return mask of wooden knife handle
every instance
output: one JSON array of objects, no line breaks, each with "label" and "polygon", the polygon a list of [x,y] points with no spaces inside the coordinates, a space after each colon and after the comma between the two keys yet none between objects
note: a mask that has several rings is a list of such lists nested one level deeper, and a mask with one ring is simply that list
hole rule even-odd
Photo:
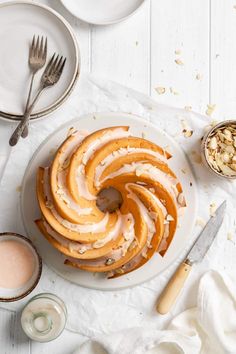
[{"label": "wooden knife handle", "polygon": [[183,262],[178,268],[170,280],[160,296],[156,307],[157,311],[161,314],[165,314],[168,313],[175,302],[180,292],[183,287],[186,280],[189,274],[191,269],[191,265],[186,262]]}]

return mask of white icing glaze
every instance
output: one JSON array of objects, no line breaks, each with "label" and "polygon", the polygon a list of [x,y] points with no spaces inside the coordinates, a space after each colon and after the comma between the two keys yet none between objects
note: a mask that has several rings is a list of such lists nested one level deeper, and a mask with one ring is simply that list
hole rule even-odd
[{"label": "white icing glaze", "polygon": [[92,223],[84,224],[77,224],[71,223],[61,217],[53,205],[51,193],[47,179],[48,179],[48,168],[45,168],[44,173],[44,194],[50,206],[50,209],[52,213],[59,223],[61,224],[68,229],[73,231],[85,233],[92,232],[104,232],[106,229],[107,223],[109,219],[109,213],[105,214],[103,219],[100,222],[91,224]]},{"label": "white icing glaze", "polygon": [[96,200],[96,196],[95,196],[89,192],[86,180],[84,169],[84,165],[82,164],[78,166],[76,173],[76,181],[78,189],[79,195],[87,200]]},{"label": "white icing glaze", "polygon": [[71,251],[76,251],[82,253],[83,253],[90,249],[97,248],[95,249],[100,248],[106,245],[109,241],[114,240],[120,235],[128,218],[132,219],[132,214],[122,215],[119,212],[117,221],[114,228],[108,233],[106,237],[93,243],[88,244],[84,244],[77,242],[68,240],[52,229],[48,223],[44,221],[44,225],[48,233],[56,240],[65,247],[69,249]]},{"label": "white icing glaze", "polygon": [[66,186],[66,183],[67,171],[64,170],[64,171],[59,172],[57,177],[59,190],[62,190],[63,194],[62,196],[64,200],[68,207],[69,208],[76,211],[79,215],[88,215],[91,213],[92,209],[93,208],[83,208],[78,205],[73,199],[70,195],[70,194]]},{"label": "white icing glaze", "polygon": [[83,265],[91,266],[95,267],[104,266],[107,259],[111,258],[115,261],[117,261],[124,257],[129,247],[135,238],[134,224],[134,220],[132,215],[130,214],[126,214],[128,215],[124,215],[124,216],[126,220],[130,219],[130,222],[128,228],[126,228],[125,223],[122,223],[123,234],[125,232],[130,235],[129,236],[129,240],[125,241],[122,246],[103,257],[93,260],[83,260],[75,259],[70,257],[69,259],[75,263]]},{"label": "white icing glaze", "polygon": [[64,165],[63,164],[67,158],[68,159],[72,155],[74,151],[78,146],[84,139],[88,134],[89,136],[89,132],[85,130],[80,130],[72,134],[73,138],[70,142],[66,147],[63,147],[63,152],[60,156],[59,161],[60,165]]},{"label": "white icing glaze", "polygon": [[141,148],[136,148],[129,147],[125,148],[121,148],[108,155],[104,160],[102,160],[100,164],[96,167],[95,174],[95,185],[99,187],[99,180],[104,170],[115,160],[123,156],[126,156],[135,153],[145,153],[150,155],[163,162],[167,161],[166,157],[157,152],[152,151],[152,150]]},{"label": "white icing glaze", "polygon": [[148,163],[136,162],[134,162],[130,164],[126,164],[116,171],[107,176],[105,179],[103,179],[101,183],[107,180],[107,179],[111,179],[126,173],[134,172],[139,176],[143,174],[144,174],[148,175],[151,179],[157,181],[163,185],[172,196],[174,201],[177,202],[176,199],[176,194],[175,194],[173,186],[175,186],[178,182],[176,179],[160,170],[154,166]]},{"label": "white icing glaze", "polygon": [[86,150],[86,151],[83,156],[82,163],[84,164],[88,163],[87,162],[96,150],[100,149],[101,147],[107,143],[112,140],[116,140],[122,138],[127,137],[130,135],[129,132],[121,128],[117,128],[117,129],[105,131],[103,135],[98,139],[94,141],[90,144]]},{"label": "white icing glaze", "polygon": [[99,139],[93,141],[87,148],[83,155],[82,162],[82,164],[78,166],[76,173],[76,181],[78,188],[79,195],[84,198],[88,200],[95,200],[96,196],[93,195],[89,192],[84,171],[84,167],[95,151],[99,149],[104,145],[110,141],[129,136],[129,133],[121,128],[116,128],[118,129],[110,130],[106,131]]}]

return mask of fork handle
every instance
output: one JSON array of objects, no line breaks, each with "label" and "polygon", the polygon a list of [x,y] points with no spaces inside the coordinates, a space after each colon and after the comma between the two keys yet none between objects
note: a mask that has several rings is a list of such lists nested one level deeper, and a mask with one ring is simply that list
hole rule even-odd
[{"label": "fork handle", "polygon": [[[25,108],[25,111],[24,113],[25,115],[29,107],[32,91],[33,84],[36,72],[37,71],[34,71],[31,76],[30,88],[29,89],[27,100]],[[27,124],[24,129],[21,135],[24,139],[25,138],[28,136],[28,124]]]},{"label": "fork handle", "polygon": [[17,143],[24,130],[28,123],[30,118],[30,116],[40,96],[45,88],[46,87],[41,87],[35,97],[32,103],[28,108],[24,115],[24,116],[19,124],[16,128],[11,137],[9,141],[9,145],[11,146],[15,146]]}]

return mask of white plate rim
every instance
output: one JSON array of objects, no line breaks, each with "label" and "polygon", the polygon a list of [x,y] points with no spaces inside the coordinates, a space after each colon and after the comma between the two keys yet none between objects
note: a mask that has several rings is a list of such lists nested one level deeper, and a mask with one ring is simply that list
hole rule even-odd
[{"label": "white plate rim", "polygon": [[[190,170],[192,185],[191,190],[194,195],[194,201],[193,214],[190,228],[189,229],[189,234],[192,233],[197,215],[198,203],[197,187],[197,183],[194,175],[192,167],[189,162],[188,157],[176,141],[163,130],[147,120],[137,115],[124,112],[95,112],[82,115],[70,121],[63,124],[47,137],[40,145],[36,150],[30,160],[26,168],[22,182],[22,188],[20,196],[20,205],[21,215],[23,223],[24,228],[29,238],[34,242],[27,228],[27,224],[26,219],[24,213],[24,192],[26,185],[27,173],[33,163],[35,158],[40,151],[43,146],[49,142],[52,137],[64,129],[73,126],[73,123],[78,123],[80,120],[85,119],[91,116],[105,116],[109,115],[118,118],[123,116],[123,118],[126,117],[134,119],[140,123],[145,123],[145,125],[150,127],[154,129],[161,134],[162,134],[172,141],[174,147],[178,149],[178,152],[182,154],[187,162]],[[68,278],[67,276],[56,269],[50,264],[44,260],[44,256],[41,256],[43,260],[51,270],[64,279],[76,285],[81,286],[85,288],[106,291],[117,291],[126,289],[131,288],[144,283],[152,279],[160,276],[164,272],[178,259],[180,255],[183,251],[187,244],[190,239],[190,235],[185,241],[185,242],[180,248],[177,253],[172,259],[171,263],[167,265],[160,271],[153,275],[148,277],[144,280],[132,282],[134,283],[130,285],[128,281],[126,285],[113,287],[111,286],[101,287],[85,284],[80,284]],[[117,280],[122,278],[122,277],[110,280],[109,281],[110,283]],[[131,274],[139,271],[139,269],[135,270]],[[119,124],[117,122],[117,127]]]},{"label": "white plate rim", "polygon": [[[11,1],[7,1],[0,4],[0,10],[4,7],[12,6],[17,5],[28,5],[38,7],[43,9],[49,12],[60,20],[64,26],[68,31],[71,37],[74,48],[76,54],[76,58],[75,69],[71,82],[67,88],[61,96],[54,103],[47,107],[39,111],[32,114],[31,119],[35,120],[48,114],[49,114],[56,109],[68,98],[74,87],[77,81],[80,74],[81,68],[81,59],[79,47],[77,39],[71,26],[67,20],[55,10],[48,6],[37,2],[33,2],[29,0],[19,1],[13,0]],[[5,120],[10,121],[18,121],[22,119],[22,115],[15,113],[0,111],[0,117]]]},{"label": "white plate rim", "polygon": [[60,0],[62,4],[65,8],[71,14],[75,17],[86,23],[98,26],[105,26],[115,24],[123,21],[129,18],[135,14],[144,4],[147,0],[142,0],[142,2],[134,11],[129,14],[122,17],[120,19],[107,21],[99,22],[92,21],[74,14],[67,5],[65,1],[66,0]]}]

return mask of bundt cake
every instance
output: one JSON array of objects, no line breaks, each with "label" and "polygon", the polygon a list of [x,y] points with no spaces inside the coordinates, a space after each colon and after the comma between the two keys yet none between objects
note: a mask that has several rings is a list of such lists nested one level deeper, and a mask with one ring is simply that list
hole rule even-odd
[{"label": "bundt cake", "polygon": [[[174,236],[177,226],[179,210],[185,207],[185,200],[181,185],[167,163],[171,155],[156,144],[142,138],[131,136],[128,126],[119,126],[99,130],[90,134],[84,131],[76,131],[67,137],[56,153],[50,167],[39,167],[37,174],[37,197],[42,216],[36,223],[41,232],[53,247],[66,256],[65,264],[84,270],[92,272],[106,272],[109,278],[116,277],[134,270],[146,263],[156,252],[164,255]],[[117,190],[122,197],[122,203],[114,211],[102,211],[98,203],[100,192],[110,188]]]}]

